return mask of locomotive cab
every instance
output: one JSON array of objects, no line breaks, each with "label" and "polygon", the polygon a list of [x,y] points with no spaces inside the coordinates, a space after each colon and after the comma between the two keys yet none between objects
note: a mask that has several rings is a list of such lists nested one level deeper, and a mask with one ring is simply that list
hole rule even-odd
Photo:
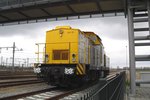
[{"label": "locomotive cab", "polygon": [[71,27],[56,27],[56,29],[54,30],[47,31],[46,36],[46,54],[48,57],[46,61],[46,64],[77,64],[78,62],[78,31],[80,30],[75,29],[71,29]]}]

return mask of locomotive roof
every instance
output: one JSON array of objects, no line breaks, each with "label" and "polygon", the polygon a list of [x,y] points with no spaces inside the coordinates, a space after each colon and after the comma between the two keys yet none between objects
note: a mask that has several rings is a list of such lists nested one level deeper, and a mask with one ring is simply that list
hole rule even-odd
[{"label": "locomotive roof", "polygon": [[[101,38],[96,34],[94,32],[90,32],[86,31],[88,32],[84,32],[86,36],[87,35],[89,38],[90,39],[96,44],[103,44],[101,42]],[[92,36],[95,36],[96,38],[95,42],[92,38]]]},{"label": "locomotive roof", "polygon": [[74,30],[78,30],[80,29],[76,29],[69,26],[56,26],[55,29],[49,30],[46,32],[50,31],[62,29],[69,29]]},{"label": "locomotive roof", "polygon": [[[93,40],[93,43],[97,45],[98,43],[98,45],[101,44],[103,45],[101,41],[101,39],[98,35],[93,32],[87,31],[82,31],[79,29],[73,28],[70,26],[56,26],[55,29],[49,30],[50,31],[62,29],[69,29],[74,30],[78,30],[83,34],[85,34],[92,42]],[[93,38],[93,36],[94,36],[94,37]],[[96,37],[96,38],[95,39],[95,37]]]}]

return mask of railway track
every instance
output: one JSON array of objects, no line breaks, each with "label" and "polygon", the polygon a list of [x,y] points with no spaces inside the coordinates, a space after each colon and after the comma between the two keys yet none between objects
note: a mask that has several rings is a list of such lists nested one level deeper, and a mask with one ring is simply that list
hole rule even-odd
[{"label": "railway track", "polygon": [[[28,98],[29,99],[30,98],[30,99],[33,98],[32,96],[34,96],[34,95],[38,95],[38,94],[44,94],[44,93],[48,93],[49,95],[50,93],[56,93],[56,90],[58,90],[58,88],[56,87],[47,88],[47,89],[41,89],[41,90],[37,90],[37,91],[31,91],[32,92],[22,93],[22,94],[16,94],[16,95],[8,96],[8,97],[2,97],[2,98],[0,98],[1,100],[16,100],[17,98],[18,100],[24,100],[26,98],[26,99]],[[54,92],[55,91],[55,92]]]},{"label": "railway track", "polygon": [[10,71],[4,71],[0,70],[0,76],[4,76],[5,74],[5,76],[18,75],[35,75],[33,71],[34,70],[28,71],[21,71],[23,70],[17,71],[8,70]]},{"label": "railway track", "polygon": [[[94,82],[94,83],[81,87],[74,89],[64,89],[56,87],[54,87],[46,89],[35,91],[26,93],[20,94],[15,95],[2,98],[0,98],[0,99],[7,100],[13,99],[22,100],[32,100],[30,99],[35,100],[39,99],[42,100],[40,99],[45,100],[57,100],[65,97],[69,95],[73,94],[77,92],[82,91],[94,86],[94,84],[95,86],[97,82]],[[117,73],[112,73],[114,74],[109,75],[104,79],[108,81],[109,81],[116,77]],[[101,85],[103,85],[102,83]]]},{"label": "railway track", "polygon": [[3,73],[0,73],[0,88],[4,88],[8,87],[17,86],[31,84],[41,83],[44,81],[37,80],[37,76],[34,74],[30,72],[31,73],[27,72],[25,72],[19,73],[21,72],[17,73],[19,72],[14,72],[0,71],[1,72]]},{"label": "railway track", "polygon": [[24,78],[36,78],[38,76],[34,75],[14,75],[8,76],[10,75],[3,75],[5,76],[0,76],[0,80],[13,79],[18,79],[21,78],[19,79]]},{"label": "railway track", "polygon": [[42,100],[40,99],[45,100],[57,100],[66,96],[82,90],[82,89],[86,89],[86,88],[91,86],[92,85],[97,83],[92,83],[92,84],[77,88],[71,89],[62,88],[54,87],[46,89],[35,91],[26,93],[20,94],[15,95],[1,98],[0,99],[5,100],[11,100],[9,99],[14,100],[14,99],[17,100],[15,99],[20,100],[28,100],[32,99],[37,100],[39,99]]},{"label": "railway track", "polygon": [[15,86],[23,85],[32,84],[40,83],[44,82],[36,79],[32,80],[28,80],[18,81],[20,80],[15,81],[1,82],[0,83],[0,88],[3,88]]},{"label": "railway track", "polygon": [[[86,89],[91,87],[92,86],[93,86],[97,83],[92,83],[92,84],[78,88],[69,90],[60,90],[62,89],[57,90],[49,91],[42,93],[37,94],[23,98],[17,99],[20,100],[25,100],[34,99],[34,100],[38,99],[53,100],[57,100],[65,97],[72,94]],[[116,77],[117,74],[114,73],[109,75],[104,79],[108,81],[109,81]],[[104,83],[100,84],[103,85],[103,84]]]},{"label": "railway track", "polygon": [[30,99],[34,100],[32,99],[37,100],[39,99],[42,100],[40,99],[45,100],[57,100],[62,98],[73,93],[77,92],[81,90],[80,88],[74,89],[66,89],[68,90],[64,89],[61,89],[57,87],[53,87],[53,88],[41,90],[39,91],[35,91],[27,93],[15,95],[7,97],[1,98],[0,99],[5,100],[9,100],[9,99],[13,100],[11,99],[24,100],[32,100]]}]

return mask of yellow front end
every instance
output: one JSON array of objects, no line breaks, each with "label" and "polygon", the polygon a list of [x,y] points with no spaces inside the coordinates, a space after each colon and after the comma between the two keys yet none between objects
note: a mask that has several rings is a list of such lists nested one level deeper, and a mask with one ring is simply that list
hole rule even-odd
[{"label": "yellow front end", "polygon": [[65,26],[61,27],[56,27],[56,29],[48,31],[47,30],[46,37],[46,44],[45,48],[46,56],[45,55],[46,59],[46,64],[77,64],[78,62],[78,40],[79,30],[77,29],[72,29],[72,28],[68,26]]}]

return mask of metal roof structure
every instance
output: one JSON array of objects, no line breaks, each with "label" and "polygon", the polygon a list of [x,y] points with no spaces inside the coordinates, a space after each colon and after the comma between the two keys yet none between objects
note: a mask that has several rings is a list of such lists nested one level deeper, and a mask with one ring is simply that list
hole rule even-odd
[{"label": "metal roof structure", "polygon": [[[136,73],[135,67],[136,69],[136,65],[135,61],[149,61],[150,59],[150,55],[136,55],[135,57],[135,46],[150,46],[150,43],[135,43],[135,41],[140,40],[149,40],[150,35],[150,0],[0,0],[0,25],[2,26],[4,25],[17,24],[32,23],[44,21],[67,20],[72,19],[88,18],[99,17],[112,16],[125,15],[129,15],[127,16],[128,22],[128,26],[129,46],[129,55],[130,61],[129,59],[130,67],[130,81],[131,81],[130,85],[131,89],[131,93],[134,95],[136,91],[135,90],[136,86],[135,81],[136,77]],[[144,28],[141,26],[141,28],[136,28],[133,26],[137,23],[144,23],[142,22],[146,22],[148,23],[148,27]],[[144,31],[148,31],[149,33],[147,36],[142,36],[138,37],[137,38],[135,34],[138,32],[142,32]]]},{"label": "metal roof structure", "polygon": [[126,0],[0,0],[0,24],[3,25],[7,23],[14,22],[18,24],[25,23],[42,21],[53,20],[58,20],[78,19],[83,17],[87,18],[87,17],[91,18],[92,17],[100,17],[111,16],[124,15],[126,11]]}]

